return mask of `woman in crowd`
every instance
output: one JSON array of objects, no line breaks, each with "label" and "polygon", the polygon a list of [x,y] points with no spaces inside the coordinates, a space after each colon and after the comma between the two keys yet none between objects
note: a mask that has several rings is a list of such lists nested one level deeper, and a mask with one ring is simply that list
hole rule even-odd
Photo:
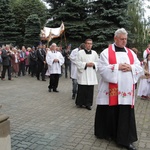
[{"label": "woman in crowd", "polygon": [[13,48],[12,51],[13,51],[12,60],[11,59],[12,63],[12,67],[13,71],[12,69],[12,75],[14,75],[14,77],[18,77],[19,67],[19,59],[20,61],[18,50],[15,48]]}]

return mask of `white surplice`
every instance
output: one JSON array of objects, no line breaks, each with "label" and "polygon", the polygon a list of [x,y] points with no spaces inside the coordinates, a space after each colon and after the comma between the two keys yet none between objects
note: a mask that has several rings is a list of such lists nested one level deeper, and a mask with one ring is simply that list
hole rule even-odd
[{"label": "white surplice", "polygon": [[[46,74],[50,73],[49,74],[49,75],[52,74],[61,74],[61,67],[64,63],[64,58],[60,52],[58,51],[52,52],[54,51],[48,51],[46,55],[46,61],[48,65],[48,69]],[[54,62],[54,59],[58,59],[60,61],[58,62]]]},{"label": "white surplice", "polygon": [[[139,97],[144,96],[150,96],[150,79],[142,78],[141,77],[138,88],[137,96],[141,96]],[[149,71],[150,73],[150,61],[148,61],[148,65]],[[145,76],[144,70],[143,68],[143,72],[142,76]],[[144,69],[144,66],[143,67]]]},{"label": "white surplice", "polygon": [[[99,73],[101,77],[99,82],[98,93],[96,103],[99,105],[108,105],[109,103],[109,83],[113,83],[118,84],[118,104],[121,105],[134,105],[135,101],[135,94],[133,86],[133,84],[137,83],[138,80],[143,70],[141,66],[140,67],[140,62],[137,57],[135,53],[132,51],[131,50],[134,59],[134,63],[131,65],[132,71],[124,72],[123,72],[119,70],[118,69],[120,63],[125,63],[130,64],[130,61],[127,53],[128,53],[127,49],[125,47],[126,52],[116,52],[116,58],[117,64],[111,65],[113,64],[109,64],[108,53],[108,48],[107,48],[100,54],[100,58],[98,63],[98,67]],[[113,45],[112,44],[114,52],[115,51],[114,44]],[[114,70],[111,69],[114,67]]]},{"label": "white surplice", "polygon": [[[92,54],[87,54],[86,55],[85,50],[80,50],[77,55],[76,63],[77,69],[77,80],[78,84],[85,85],[94,85],[98,84],[96,72],[97,70],[98,54],[93,50],[91,50]],[[95,69],[92,68],[94,67],[87,67],[85,70],[86,63],[88,63],[89,62],[93,62],[95,65]]]},{"label": "white surplice", "polygon": [[69,57],[71,61],[71,78],[73,79],[77,79],[77,71],[76,62],[77,54],[79,50],[79,48],[77,48],[73,50],[72,51]]}]

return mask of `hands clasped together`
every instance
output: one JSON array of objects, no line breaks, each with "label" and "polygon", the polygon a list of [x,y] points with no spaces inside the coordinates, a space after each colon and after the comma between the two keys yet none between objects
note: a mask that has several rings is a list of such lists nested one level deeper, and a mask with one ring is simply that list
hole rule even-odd
[{"label": "hands clasped together", "polygon": [[123,71],[124,72],[131,71],[132,69],[130,64],[125,63],[121,63],[120,65],[119,63],[119,70]]},{"label": "hands clasped together", "polygon": [[92,62],[90,62],[85,64],[87,65],[85,66],[89,67],[93,67],[95,64]]}]

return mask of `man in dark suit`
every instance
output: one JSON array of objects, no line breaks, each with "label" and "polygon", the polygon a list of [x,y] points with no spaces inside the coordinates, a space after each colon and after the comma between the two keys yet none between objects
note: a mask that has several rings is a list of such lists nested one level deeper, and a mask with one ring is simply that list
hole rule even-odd
[{"label": "man in dark suit", "polygon": [[37,80],[40,80],[40,75],[41,73],[42,81],[46,81],[45,78],[45,71],[44,66],[46,63],[45,59],[46,55],[46,52],[43,50],[42,45],[41,43],[40,43],[37,50],[36,55],[37,53]]},{"label": "man in dark suit", "polygon": [[1,80],[5,80],[6,69],[8,72],[8,80],[12,80],[11,75],[11,60],[12,56],[10,55],[12,55],[10,50],[10,46],[8,45],[7,44],[3,50],[2,48],[2,52],[1,56],[3,61],[2,62],[3,68],[1,78]]},{"label": "man in dark suit", "polygon": [[32,47],[32,49],[29,55],[29,62],[31,71],[31,75],[33,78],[35,74],[36,76],[37,63],[37,59],[35,47]]}]

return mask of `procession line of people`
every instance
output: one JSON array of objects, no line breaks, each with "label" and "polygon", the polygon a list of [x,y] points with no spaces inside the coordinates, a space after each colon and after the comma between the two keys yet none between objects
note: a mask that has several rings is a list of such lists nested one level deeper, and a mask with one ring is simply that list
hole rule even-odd
[{"label": "procession line of people", "polygon": [[130,150],[137,150],[132,143],[138,140],[136,128],[136,124],[134,111],[135,99],[135,84],[137,84],[139,77],[142,75],[143,69],[137,56],[132,50],[126,47],[127,42],[127,38],[128,32],[123,28],[122,28],[115,31],[114,38],[114,43],[109,45],[109,47],[101,52],[99,59],[97,54],[92,48],[93,42],[90,38],[85,41],[85,47],[80,50],[75,50],[72,52],[76,51],[76,57],[74,60],[71,56],[72,63],[74,63],[76,67],[76,71],[78,87],[75,103],[80,108],[84,107],[90,110],[92,109],[94,85],[98,84],[96,73],[100,76],[96,101],[97,106],[96,110],[94,128],[94,133],[97,138],[102,138],[109,140],[113,140],[117,145],[122,146]]},{"label": "procession line of people", "polygon": [[[141,65],[136,53],[136,49],[130,49],[126,47],[127,43],[128,33],[123,27],[115,31],[114,36],[114,43],[111,44],[98,55],[96,51],[92,49],[93,43],[92,39],[87,39],[77,48],[71,51],[69,48],[65,51],[67,59],[70,61],[71,68],[69,69],[70,77],[72,80],[72,99],[75,99],[75,105],[79,108],[85,108],[88,110],[92,110],[94,91],[94,86],[98,84],[98,91],[96,99],[96,109],[94,127],[94,133],[97,138],[109,140],[113,140],[117,145],[122,146],[129,150],[137,150],[132,143],[138,140],[134,110],[136,95],[135,89],[138,88],[138,95],[142,98],[149,98],[150,94],[149,92],[150,76],[150,47],[143,52],[144,61]],[[11,51],[9,45],[2,49],[1,57],[3,62],[3,68],[1,78],[4,81],[6,70],[8,71],[8,80],[12,80],[11,67],[13,63],[18,63],[18,69],[17,66],[13,68],[15,75],[24,76],[28,72],[32,77],[36,76],[37,80],[46,81],[45,76],[49,76],[48,92],[54,92],[58,93],[59,79],[62,73],[62,67],[65,63],[65,56],[64,56],[61,48],[56,45],[56,43],[52,43],[49,48],[48,48],[40,43],[36,50],[33,48],[29,48],[27,53],[24,46],[19,53],[14,47]],[[65,69],[65,78],[69,77]],[[136,86],[139,79],[140,79],[139,87]]]}]

